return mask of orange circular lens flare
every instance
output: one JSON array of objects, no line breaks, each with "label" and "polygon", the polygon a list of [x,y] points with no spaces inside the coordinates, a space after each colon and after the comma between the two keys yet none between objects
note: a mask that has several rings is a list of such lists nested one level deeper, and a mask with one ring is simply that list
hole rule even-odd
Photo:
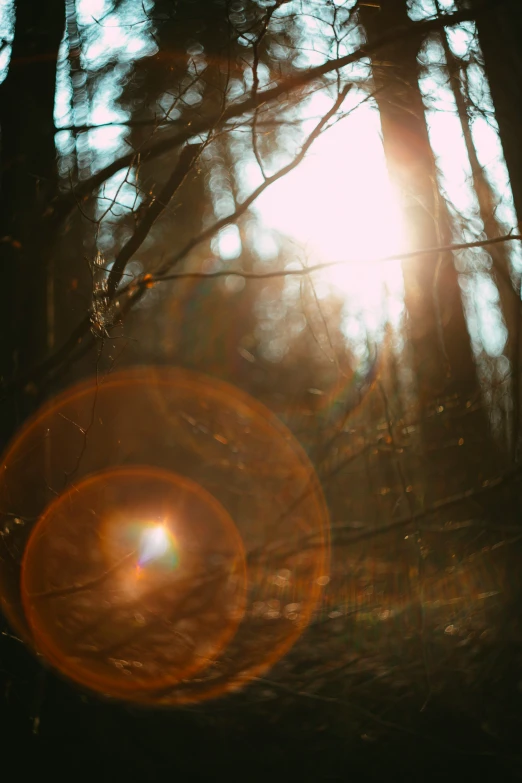
[{"label": "orange circular lens flare", "polygon": [[[23,428],[0,463],[0,514],[5,514],[0,546],[0,598],[2,610],[21,637],[68,676],[100,692],[153,705],[199,701],[239,687],[268,668],[290,649],[307,625],[319,602],[329,569],[328,517],[318,480],[308,458],[288,429],[265,407],[227,383],[179,368],[140,367],[82,383],[54,399]],[[152,615],[179,611],[160,593],[163,586],[190,594],[194,579],[203,579],[203,595],[218,559],[234,564],[237,592],[229,615],[221,592],[209,597],[208,611],[188,597],[190,610],[177,632],[176,659],[158,650]],[[71,628],[90,615],[100,638],[74,641]],[[199,503],[210,521],[196,542],[191,508]],[[141,657],[123,651],[133,622],[141,645]],[[116,623],[107,619],[107,610],[118,612],[127,602],[128,620],[123,607]],[[198,627],[198,613],[213,615],[205,629]],[[102,651],[110,644],[122,644],[103,659]],[[169,648],[168,631],[163,627],[164,643]],[[247,581],[240,563],[243,550]],[[240,611],[239,595],[244,599],[244,615]],[[163,655],[165,666],[153,668]],[[89,591],[77,587],[94,582]],[[161,611],[155,601],[156,585]],[[132,661],[144,664],[130,669]]]},{"label": "orange circular lens flare", "polygon": [[52,503],[34,528],[25,551],[22,568],[22,596],[26,615],[38,649],[56,668],[79,683],[112,696],[125,696],[132,692],[158,690],[174,684],[209,666],[234,634],[245,610],[245,568],[241,540],[228,514],[207,492],[185,478],[156,469],[134,467],[105,471],[86,479]]}]

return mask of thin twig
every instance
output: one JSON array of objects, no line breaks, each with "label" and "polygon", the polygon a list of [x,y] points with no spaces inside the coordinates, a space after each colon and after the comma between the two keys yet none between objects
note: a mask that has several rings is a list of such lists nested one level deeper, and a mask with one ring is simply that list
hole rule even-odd
[{"label": "thin twig", "polygon": [[[218,125],[251,112],[264,105],[278,100],[285,94],[307,86],[319,79],[371,55],[386,47],[387,45],[425,36],[446,26],[452,26],[462,22],[476,19],[477,15],[491,4],[490,0],[477,9],[463,9],[454,13],[413,23],[405,28],[393,29],[383,36],[370,44],[366,44],[349,54],[303,71],[285,79],[270,89],[262,91],[239,102],[230,104],[226,110],[210,117],[194,121],[174,135],[156,142],[145,148],[141,152],[143,160],[151,160],[182,145],[191,138],[207,132]],[[81,201],[108,179],[122,169],[131,165],[135,155],[134,151],[117,159],[94,175],[77,185],[73,191],[56,197],[49,211],[49,217],[60,222],[67,215],[78,199]]]},{"label": "thin twig", "polygon": [[[287,269],[258,273],[237,269],[231,269],[205,273],[199,272],[187,272],[148,276],[145,282],[147,286],[153,283],[178,280],[193,279],[213,279],[231,276],[241,277],[247,280],[260,280],[296,276],[307,276],[322,270],[351,263],[366,264],[388,262],[449,252],[455,252],[471,248],[486,247],[496,244],[514,241],[522,241],[522,235],[510,233],[509,234],[491,239],[478,240],[466,243],[459,243],[392,254],[362,261],[352,260],[344,260],[320,263],[295,269]],[[234,214],[220,221],[220,228],[234,222],[239,215]],[[126,288],[143,284],[143,281],[136,280]]]}]

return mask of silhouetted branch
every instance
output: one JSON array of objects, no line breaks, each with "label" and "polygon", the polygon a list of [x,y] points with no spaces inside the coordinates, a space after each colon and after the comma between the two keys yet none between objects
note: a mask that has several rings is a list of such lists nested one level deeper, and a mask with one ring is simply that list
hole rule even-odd
[{"label": "silhouetted branch", "polygon": [[[199,272],[187,272],[162,275],[148,275],[146,281],[136,280],[126,288],[145,284],[149,287],[152,283],[187,279],[213,279],[231,276],[241,277],[247,280],[260,280],[295,276],[300,277],[309,275],[332,267],[341,266],[351,263],[362,263],[367,264],[380,262],[393,261],[457,251],[515,241],[522,241],[522,235],[516,234],[507,234],[507,235],[490,239],[478,240],[467,243],[459,243],[392,254],[364,261],[335,261],[322,263],[296,269],[286,269],[260,273],[250,272],[235,269],[223,270],[205,273]],[[222,227],[228,223],[235,222],[238,216],[234,214],[220,222]]]},{"label": "silhouetted branch", "polygon": [[[313,144],[340,108],[352,86],[348,84],[341,92],[329,111],[322,117],[308,137],[295,157],[286,165],[269,177],[240,204],[232,215],[218,221],[190,241],[172,258],[162,264],[157,272],[160,277],[166,274],[173,266],[181,261],[197,246],[211,238],[227,225],[241,217],[268,187],[286,175],[300,164]],[[20,386],[43,377],[67,358],[79,345],[90,331],[92,316],[90,312],[78,325],[71,335],[61,347],[33,370],[21,377],[16,378],[4,385],[4,397]],[[133,235],[120,252],[117,274],[113,280],[121,280],[126,264],[147,235],[153,223],[165,207],[165,203],[158,200],[149,209]],[[116,292],[116,286],[110,291],[104,289],[100,294],[100,298],[106,299],[109,306],[113,301],[117,292],[120,297],[129,290],[129,295],[125,304],[117,312],[111,322],[103,326],[107,330],[122,320],[135,303],[139,301],[149,286],[148,277],[141,279],[140,284]],[[187,158],[182,158],[173,175],[165,187],[166,192],[172,195],[187,174]],[[189,145],[187,156],[194,155],[193,146],[197,150],[194,160],[200,150],[200,145]],[[79,350],[82,356],[86,347],[82,346]]]},{"label": "silhouetted branch", "polygon": [[[395,530],[405,529],[442,511],[471,499],[483,496],[522,477],[522,469],[518,468],[507,472],[501,476],[486,481],[481,487],[471,488],[455,495],[437,501],[428,507],[379,525],[354,532],[352,526],[340,524],[333,525],[331,529],[332,533],[340,534],[347,531],[346,535],[336,537],[335,546],[351,545],[357,542],[373,539]],[[314,532],[308,536],[300,537],[298,543],[293,541],[291,549],[279,550],[267,549],[267,557],[285,559],[298,547],[300,552],[317,547],[318,533]],[[303,494],[291,508],[293,508],[305,498]],[[259,557],[260,553],[256,550],[249,554]],[[506,533],[506,528],[501,525],[498,530]],[[519,529],[522,537],[522,525]],[[513,526],[509,526],[510,531]]]},{"label": "silhouetted branch", "polygon": [[79,592],[88,591],[100,585],[116,571],[118,570],[136,555],[135,550],[127,554],[108,569],[98,576],[87,581],[59,588],[54,588],[41,592],[28,595],[29,600],[52,598],[62,597],[79,593]]},{"label": "silhouetted branch", "polygon": [[144,217],[137,227],[133,234],[117,255],[108,277],[107,284],[108,297],[112,299],[121,281],[126,265],[147,237],[154,223],[167,206],[183,182],[201,152],[202,145],[188,145],[182,152],[175,169],[157,196],[153,200]]},{"label": "silhouetted branch", "polygon": [[[259,92],[239,102],[230,104],[225,110],[209,117],[194,121],[174,135],[150,144],[139,151],[142,162],[153,159],[182,145],[190,139],[226,123],[230,120],[254,111],[261,106],[275,101],[286,94],[304,87],[321,78],[372,55],[390,44],[428,35],[445,27],[476,19],[479,8],[461,10],[451,14],[412,23],[406,28],[394,29],[371,44],[366,44],[350,54],[300,72],[284,80],[270,89]],[[137,153],[133,151],[114,161],[96,174],[77,185],[72,192],[56,197],[48,211],[48,216],[58,221],[62,220],[74,206],[77,201],[81,201],[108,179],[122,169],[132,165]],[[483,5],[483,11],[491,5],[490,0]]]}]

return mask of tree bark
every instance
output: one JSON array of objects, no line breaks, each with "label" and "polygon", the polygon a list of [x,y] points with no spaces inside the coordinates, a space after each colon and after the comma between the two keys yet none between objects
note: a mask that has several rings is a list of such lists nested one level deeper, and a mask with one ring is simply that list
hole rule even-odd
[{"label": "tree bark", "polygon": [[[64,0],[48,0],[39,4],[29,0],[17,0],[14,42],[7,76],[0,89],[1,174],[0,201],[0,271],[3,286],[3,301],[0,310],[0,374],[3,381],[17,370],[22,371],[43,355],[46,349],[48,322],[48,276],[47,263],[52,237],[45,235],[41,216],[56,184],[54,105],[58,53],[64,30],[65,15]],[[3,404],[0,416],[0,445],[4,444],[21,418],[28,413],[32,405],[26,394],[12,404]]]},{"label": "tree bark", "polygon": [[[451,253],[436,254],[404,260],[403,265],[407,319],[406,328],[420,425],[418,435],[413,435],[407,450],[404,475],[424,496],[423,502],[435,502],[445,492],[456,493],[497,469],[498,455],[492,439],[487,415],[481,405],[469,415],[454,417],[449,406],[456,405],[462,410],[471,405],[470,400],[480,395],[480,387],[465,316],[458,278]],[[411,249],[441,246],[451,241],[451,225],[448,212],[437,186],[437,169],[429,137],[423,100],[419,84],[420,68],[417,58],[423,39],[407,37],[396,45],[390,44],[372,63],[382,130],[384,149],[391,180],[398,193]],[[407,0],[383,0],[379,8],[361,7],[361,17],[370,43],[388,30],[411,25],[407,10]],[[458,444],[458,449],[448,456],[448,443]],[[480,451],[474,445],[479,437],[481,445]],[[434,410],[445,416],[433,415]]]},{"label": "tree bark", "polygon": [[[519,223],[522,223],[522,146],[520,142],[522,134],[522,3],[518,0],[504,0],[500,3],[492,3],[489,12],[477,14],[477,28],[480,46],[483,54],[486,73],[490,88],[506,163],[510,178],[514,201]],[[479,0],[458,0],[458,5],[462,8],[479,8]]]},{"label": "tree bark", "polygon": [[[374,79],[378,90],[377,101],[380,112],[384,149],[391,179],[399,194],[411,249],[439,246],[451,240],[449,222],[437,188],[436,166],[429,138],[422,97],[419,86],[419,69],[417,58],[421,40],[409,37],[396,45],[389,45],[373,63]],[[417,377],[419,397],[425,402],[450,393],[468,394],[477,387],[476,371],[458,283],[458,278],[451,255],[440,259],[436,256],[407,260],[403,264],[409,335]],[[407,28],[413,24],[408,16],[406,0],[387,0],[378,7],[361,7],[361,20],[365,26],[370,44],[393,28]]]},{"label": "tree bark", "polygon": [[[522,225],[522,12],[521,0],[503,0],[503,3],[492,3],[491,9],[487,14],[477,15],[477,30],[494,107],[519,226]],[[522,436],[520,419],[522,407],[522,385],[520,376],[522,363],[522,347],[520,313],[518,306],[511,321],[510,335],[514,346],[511,354],[513,383],[513,399],[515,414],[513,424],[513,440],[517,462],[522,458]],[[478,5],[477,0],[457,0],[460,8],[474,8]],[[520,282],[516,280],[516,296],[520,299]]]}]

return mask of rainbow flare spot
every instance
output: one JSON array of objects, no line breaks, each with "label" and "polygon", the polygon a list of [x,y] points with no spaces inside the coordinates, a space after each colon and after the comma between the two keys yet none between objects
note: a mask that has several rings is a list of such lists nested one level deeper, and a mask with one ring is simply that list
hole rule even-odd
[{"label": "rainbow flare spot", "polygon": [[141,533],[139,540],[138,550],[139,554],[138,563],[139,570],[147,564],[159,564],[171,567],[175,567],[178,562],[178,547],[175,537],[165,524],[155,524],[146,527]]}]

